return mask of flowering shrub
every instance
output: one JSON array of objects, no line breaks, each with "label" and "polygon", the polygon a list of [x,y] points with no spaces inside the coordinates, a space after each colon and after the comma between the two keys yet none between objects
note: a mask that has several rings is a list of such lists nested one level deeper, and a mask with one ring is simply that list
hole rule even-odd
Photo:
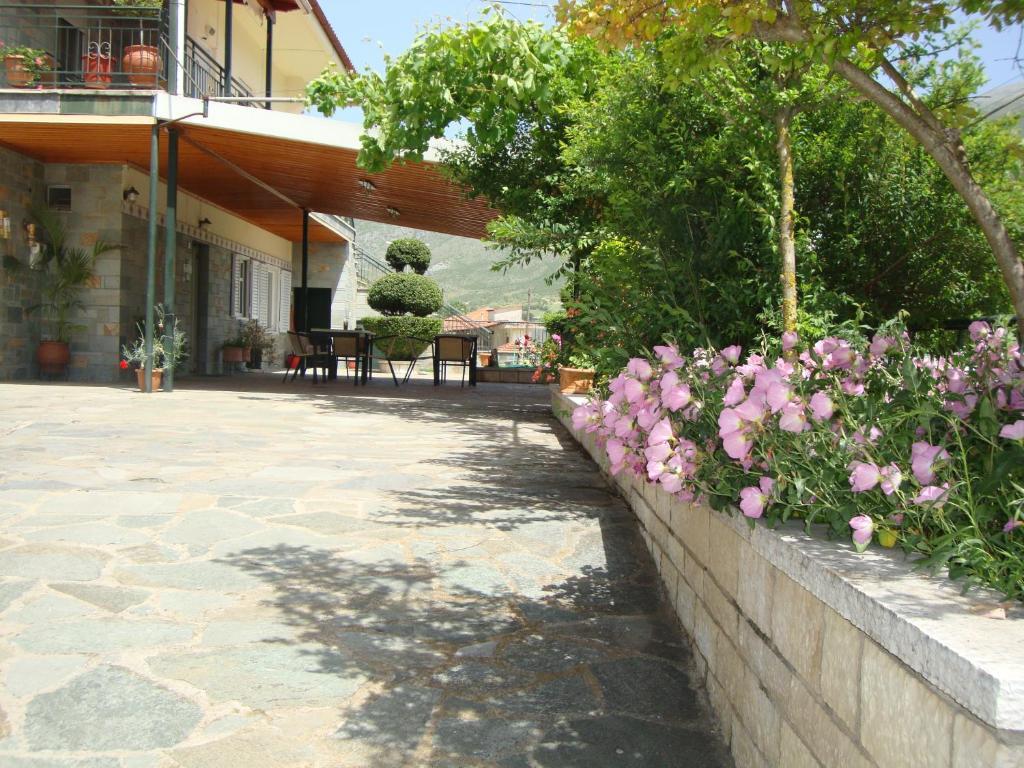
[{"label": "flowering shrub", "polygon": [[700,499],[718,510],[736,504],[745,517],[774,523],[792,518],[827,524],[832,535],[849,536],[860,552],[873,540],[922,555],[924,566],[946,566],[952,577],[990,585],[1015,598],[1024,598],[1024,372],[1019,346],[1004,329],[977,322],[969,328],[973,346],[945,358],[914,355],[906,336],[891,325],[862,346],[837,337],[823,339],[798,354],[796,335],[784,335],[781,349],[763,349],[742,359],[740,347],[712,350],[698,349],[687,359],[672,345],[654,347],[654,359],[634,358],[609,385],[610,395],[578,407],[573,414],[574,427],[597,433],[611,462],[611,472],[633,472],[684,500]]}]

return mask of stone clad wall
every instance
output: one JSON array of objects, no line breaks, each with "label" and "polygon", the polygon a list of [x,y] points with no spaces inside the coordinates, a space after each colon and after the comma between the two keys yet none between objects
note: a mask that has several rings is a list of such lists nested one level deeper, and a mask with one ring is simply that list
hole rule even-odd
[{"label": "stone clad wall", "polygon": [[[944,594],[922,599],[921,607],[862,601],[853,586],[844,591],[837,581],[843,562],[829,570],[829,551],[840,550],[836,544],[805,539],[822,550],[807,558],[785,537],[760,525],[752,531],[741,518],[715,512],[702,505],[681,503],[651,484],[621,475],[613,479],[633,509],[680,622],[692,640],[697,661],[738,768],[989,768],[1021,768],[1024,764],[1024,732],[1004,729],[1007,721],[1022,729],[1015,680],[988,679],[968,658],[957,659],[928,649],[932,638],[915,636],[918,626],[897,620],[900,613],[935,614],[940,622],[960,624],[980,650],[1004,641],[1007,658],[1024,658],[1019,640],[1024,618],[985,619]],[[570,431],[573,402],[553,389],[554,413]],[[608,459],[591,434],[573,433],[607,473]],[[875,640],[879,637],[910,649],[902,660]],[[949,687],[944,693],[914,666],[926,669]],[[895,581],[903,579],[903,571],[889,568]],[[967,702],[989,722],[956,702]],[[998,611],[998,604],[983,603],[984,608]],[[836,595],[826,602],[815,593]],[[881,555],[881,565],[895,558]],[[914,575],[915,585],[927,580]]]}]

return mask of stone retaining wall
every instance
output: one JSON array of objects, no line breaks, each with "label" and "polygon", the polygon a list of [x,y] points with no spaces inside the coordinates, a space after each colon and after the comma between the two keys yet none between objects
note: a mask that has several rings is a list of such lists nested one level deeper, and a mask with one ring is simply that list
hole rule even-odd
[{"label": "stone retaining wall", "polygon": [[[742,518],[679,502],[653,485],[621,475],[612,479],[633,509],[679,619],[692,641],[695,656],[738,768],[777,766],[784,768],[1021,768],[1024,764],[1024,621],[1019,606],[1008,606],[991,594],[960,595],[959,585],[915,572],[902,555],[883,550],[857,556],[847,544],[807,536],[799,526],[750,528]],[[570,411],[584,399],[567,397],[552,389],[554,413],[607,473],[609,462],[592,435],[573,431]]]}]

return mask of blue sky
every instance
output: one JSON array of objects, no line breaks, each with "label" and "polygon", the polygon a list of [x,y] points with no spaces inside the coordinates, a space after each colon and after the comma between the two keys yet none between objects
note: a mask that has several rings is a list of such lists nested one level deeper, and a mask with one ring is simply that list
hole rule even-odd
[{"label": "blue sky", "polygon": [[[422,26],[433,22],[464,21],[476,19],[489,0],[324,0],[320,2],[356,67],[361,70],[368,66],[381,70],[384,52],[396,55],[406,49]],[[998,33],[987,27],[980,29],[977,37],[982,46],[979,52],[986,66],[990,87],[999,86],[1023,75],[1012,60],[1020,42],[1021,28],[1017,27]],[[550,0],[519,0],[505,4],[505,9],[519,19],[531,18],[551,22]],[[346,110],[338,117],[350,121],[361,121],[357,110]]]}]

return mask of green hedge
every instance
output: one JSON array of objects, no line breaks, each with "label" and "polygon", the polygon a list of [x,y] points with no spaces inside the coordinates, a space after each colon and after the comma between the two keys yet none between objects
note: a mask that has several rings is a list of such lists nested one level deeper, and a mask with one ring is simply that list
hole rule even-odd
[{"label": "green hedge", "polygon": [[410,267],[416,274],[423,275],[426,271],[431,261],[431,253],[429,248],[423,241],[413,238],[406,238],[393,241],[388,247],[385,258],[388,264],[398,272],[402,272],[406,266]]},{"label": "green hedge", "polygon": [[444,319],[433,317],[391,316],[393,317],[366,317],[361,320],[363,327],[379,337],[392,336],[423,339],[425,343],[398,340],[388,349],[381,345],[375,346],[375,355],[380,356],[386,355],[394,359],[411,359],[418,356],[426,350],[435,336],[441,332]]},{"label": "green hedge", "polygon": [[371,286],[367,296],[367,301],[370,307],[384,315],[401,315],[407,313],[420,317],[425,317],[438,311],[443,303],[443,296],[440,288],[434,280],[418,274],[396,273],[383,276]]}]

